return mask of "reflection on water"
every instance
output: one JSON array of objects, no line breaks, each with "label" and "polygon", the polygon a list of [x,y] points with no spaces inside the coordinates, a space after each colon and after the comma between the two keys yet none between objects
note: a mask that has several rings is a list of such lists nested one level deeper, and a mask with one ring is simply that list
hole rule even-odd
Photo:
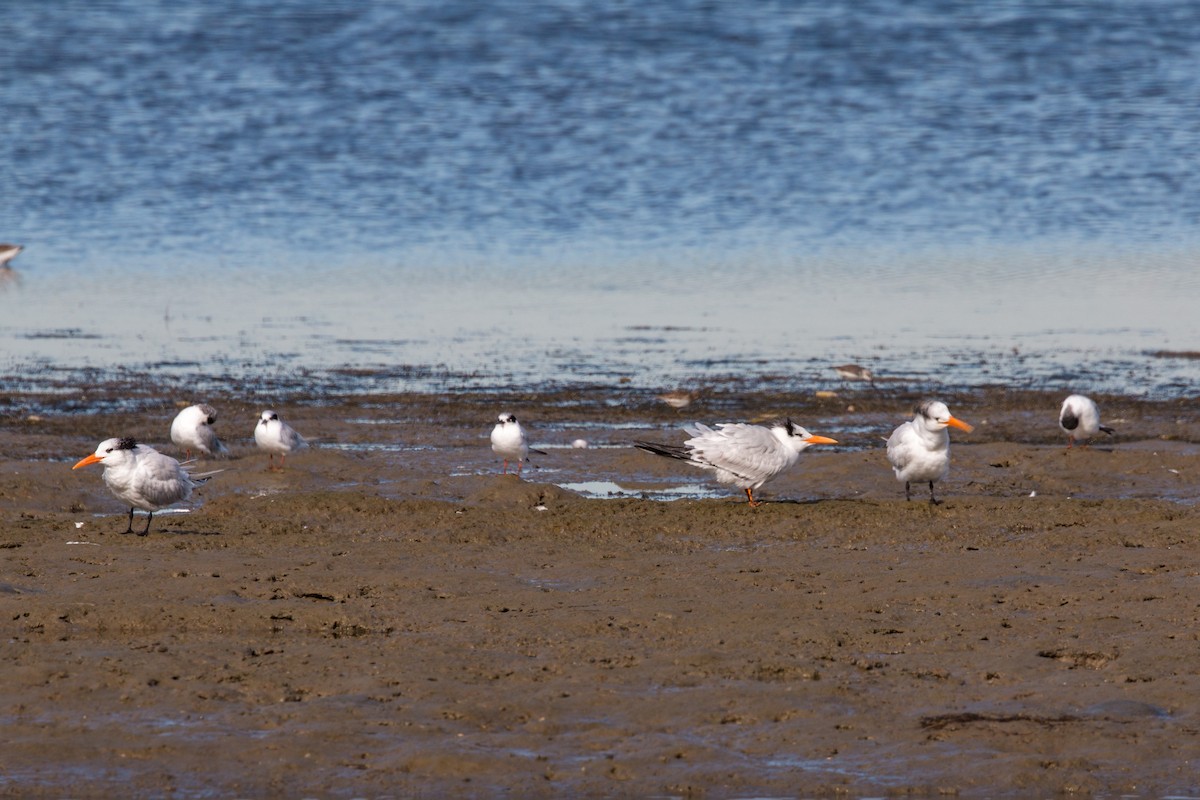
[{"label": "reflection on water", "polygon": [[664,488],[658,487],[633,489],[623,487],[614,482],[593,480],[591,481],[557,483],[561,488],[578,493],[587,498],[611,499],[616,498],[641,498],[657,500],[698,499],[718,497],[728,494],[701,484],[689,484]]}]

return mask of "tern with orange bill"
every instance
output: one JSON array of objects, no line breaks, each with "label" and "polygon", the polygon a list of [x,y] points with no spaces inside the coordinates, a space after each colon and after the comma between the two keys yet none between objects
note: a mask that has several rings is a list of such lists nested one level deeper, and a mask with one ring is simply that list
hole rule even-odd
[{"label": "tern with orange bill", "polygon": [[148,534],[155,511],[188,500],[194,488],[208,479],[204,476],[193,476],[175,459],[165,455],[146,445],[137,443],[132,437],[107,439],[99,445],[94,453],[82,459],[74,465],[75,469],[98,463],[104,466],[103,479],[111,492],[130,506],[128,525],[125,534],[134,533],[132,524],[135,508],[145,510],[149,514],[145,528],[137,535],[144,536]]},{"label": "tern with orange bill", "polygon": [[930,503],[936,505],[941,503],[934,495],[934,483],[944,479],[949,471],[949,436],[947,428],[951,426],[967,432],[974,430],[972,426],[952,416],[946,404],[936,400],[925,400],[916,406],[914,418],[898,426],[887,441],[887,456],[899,481],[904,481],[906,501],[911,499],[911,482],[928,482],[930,491]]},{"label": "tern with orange bill", "polygon": [[637,448],[656,455],[676,459],[713,472],[720,483],[736,486],[744,490],[750,506],[755,507],[762,503],[754,497],[754,491],[792,467],[798,462],[800,453],[812,445],[838,443],[834,439],[815,435],[788,419],[769,427],[740,423],[718,424],[715,429],[698,423],[685,426],[684,430],[693,437],[680,445],[635,441]]}]

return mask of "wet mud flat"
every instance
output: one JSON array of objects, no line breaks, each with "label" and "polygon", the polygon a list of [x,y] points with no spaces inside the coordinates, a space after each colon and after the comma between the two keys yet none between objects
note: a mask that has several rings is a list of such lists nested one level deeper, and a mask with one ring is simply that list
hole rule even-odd
[{"label": "wet mud flat", "polygon": [[[123,511],[94,474],[68,467],[117,427],[152,443],[171,407],[105,413],[8,415],[0,432],[0,606],[4,631],[0,792],[23,796],[312,796],[317,797],[654,795],[684,797],[1046,794],[1163,796],[1200,794],[1200,660],[1199,446],[1186,406],[1103,399],[1106,418],[1122,420],[1118,441],[1067,451],[1044,419],[1055,398],[951,397],[953,410],[979,427],[957,441],[943,506],[908,502],[881,460],[876,431],[904,418],[906,408],[874,407],[869,399],[796,409],[810,427],[848,443],[816,454],[768,488],[766,505],[752,510],[730,493],[707,499],[592,498],[560,487],[598,476],[644,495],[695,477],[624,444],[635,436],[675,437],[678,415],[650,404],[512,398],[390,398],[387,402],[295,404],[290,419],[318,445],[276,473],[232,434],[233,452],[190,513],[157,516],[150,537],[124,536]],[[524,411],[551,450],[522,479],[498,475],[485,439],[497,403]],[[777,412],[785,398],[745,397],[694,417],[716,422]],[[216,400],[224,425],[240,431],[241,408]],[[582,434],[595,445],[583,451],[565,445]]]}]

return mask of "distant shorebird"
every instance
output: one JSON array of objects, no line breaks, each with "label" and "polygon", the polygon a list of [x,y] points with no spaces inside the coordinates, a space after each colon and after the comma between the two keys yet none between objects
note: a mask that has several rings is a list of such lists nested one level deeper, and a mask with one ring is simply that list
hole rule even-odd
[{"label": "distant shorebird", "polygon": [[684,430],[693,437],[680,445],[638,441],[634,443],[637,448],[656,455],[676,459],[713,472],[719,482],[744,489],[750,506],[761,505],[752,492],[796,464],[802,451],[815,444],[837,444],[835,439],[814,435],[789,419],[770,428],[742,423],[718,424],[715,429],[699,424],[685,426]]},{"label": "distant shorebird", "polygon": [[833,367],[840,379],[851,381],[860,381],[873,382],[874,378],[873,373],[868,369],[857,364],[846,364]]},{"label": "distant shorebird", "polygon": [[678,390],[655,396],[657,399],[677,410],[681,410],[688,407],[698,396],[695,392]]},{"label": "distant shorebird", "polygon": [[1115,430],[1100,423],[1100,414],[1097,404],[1086,396],[1076,394],[1066,397],[1060,410],[1059,425],[1068,438],[1068,450],[1072,447],[1075,441],[1082,440],[1084,447],[1092,437],[1101,432],[1111,435],[1115,434]]},{"label": "distant shorebird", "polygon": [[9,243],[0,243],[0,268],[5,267],[25,248],[23,246]]},{"label": "distant shorebird", "polygon": [[940,503],[934,495],[934,483],[945,478],[949,468],[949,437],[947,427],[952,426],[967,432],[974,430],[972,426],[952,416],[945,403],[934,400],[926,400],[918,405],[913,419],[902,424],[894,430],[887,442],[887,457],[893,468],[897,479],[905,483],[906,501],[911,499],[910,487],[912,482],[928,482],[930,491],[930,503],[936,505]]},{"label": "distant shorebird", "polygon": [[280,419],[275,411],[269,409],[263,411],[255,428],[254,435],[257,446],[269,454],[269,470],[274,470],[273,455],[277,454],[281,455],[279,470],[284,470],[286,455],[307,448],[308,444],[304,437]]}]

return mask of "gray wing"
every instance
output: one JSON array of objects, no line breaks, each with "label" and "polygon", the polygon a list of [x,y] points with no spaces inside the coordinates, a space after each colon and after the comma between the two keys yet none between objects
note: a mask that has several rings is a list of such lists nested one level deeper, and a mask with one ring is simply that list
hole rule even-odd
[{"label": "gray wing", "polygon": [[894,429],[887,442],[887,457],[891,465],[898,471],[903,470],[912,458],[916,435],[912,428],[911,422],[906,422]]},{"label": "gray wing", "polygon": [[160,453],[154,452],[139,457],[138,474],[135,490],[147,503],[157,507],[164,507],[189,499],[194,484],[187,473],[176,460]]},{"label": "gray wing", "polygon": [[292,450],[301,450],[308,446],[306,439],[302,436],[289,425],[285,423],[281,423],[280,439],[286,446]]},{"label": "gray wing", "polygon": [[200,425],[197,430],[198,436],[200,441],[211,454],[223,454],[228,453],[228,449],[224,443],[220,441],[215,432],[209,425]]},{"label": "gray wing", "polygon": [[715,467],[745,480],[764,481],[779,473],[794,461],[795,451],[785,449],[774,435],[763,427],[741,423],[719,425],[715,431],[704,426],[695,426],[695,430],[702,434],[685,443],[698,457]]}]

